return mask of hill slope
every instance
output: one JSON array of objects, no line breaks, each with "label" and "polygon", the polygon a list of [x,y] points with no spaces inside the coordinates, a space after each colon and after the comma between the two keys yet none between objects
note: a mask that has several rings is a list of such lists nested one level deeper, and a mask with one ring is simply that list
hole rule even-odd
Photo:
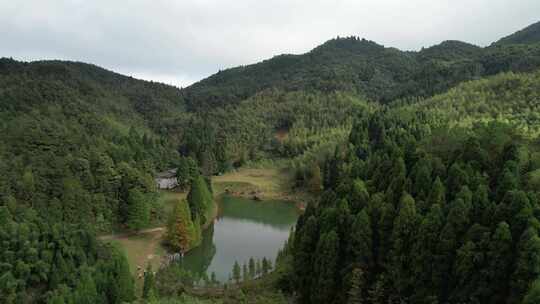
[{"label": "hill slope", "polygon": [[516,44],[531,44],[540,42],[540,22],[537,22],[515,33],[501,39],[495,43],[495,45]]},{"label": "hill slope", "polygon": [[[415,52],[406,52],[383,46],[371,41],[354,37],[332,39],[307,53],[299,55],[281,55],[259,63],[221,71],[183,90],[183,95],[190,109],[204,109],[210,106],[220,106],[241,101],[263,90],[274,88],[286,91],[313,90],[324,92],[341,91],[353,92],[374,101],[387,102],[401,98],[420,96],[431,96],[445,91],[460,82],[507,71],[530,71],[540,66],[540,47],[535,39],[537,25],[533,25],[517,36],[527,36],[523,39],[511,39],[506,43],[501,43],[485,49],[459,41],[449,41]],[[515,44],[527,40],[527,45]]]},{"label": "hill slope", "polygon": [[1,201],[17,201],[20,206],[30,206],[39,211],[41,216],[56,221],[94,223],[98,230],[108,230],[113,225],[129,222],[130,190],[138,189],[149,195],[154,192],[153,171],[169,167],[178,157],[176,150],[158,133],[165,133],[161,121],[178,114],[183,110],[178,88],[137,80],[107,71],[92,65],[70,62],[49,61],[29,63],[22,63],[7,59],[0,59],[0,168],[3,173],[0,179]]}]

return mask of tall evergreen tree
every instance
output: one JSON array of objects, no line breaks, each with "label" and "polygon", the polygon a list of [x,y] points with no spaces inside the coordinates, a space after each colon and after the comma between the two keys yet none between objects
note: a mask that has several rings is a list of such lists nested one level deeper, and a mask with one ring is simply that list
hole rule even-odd
[{"label": "tall evergreen tree", "polygon": [[149,224],[150,212],[149,204],[144,194],[140,190],[136,189],[131,189],[133,190],[129,190],[128,202],[128,206],[129,206],[127,223],[129,228],[135,230],[140,230],[144,228]]},{"label": "tall evergreen tree", "polygon": [[238,262],[236,260],[233,266],[233,278],[236,282],[238,284],[240,282],[241,278],[241,268]]},{"label": "tall evergreen tree", "polygon": [[154,296],[155,282],[154,274],[152,270],[152,266],[149,262],[144,273],[144,278],[143,287],[142,298],[145,299],[149,299],[153,297]]},{"label": "tall evergreen tree", "polygon": [[361,304],[365,303],[364,298],[364,291],[366,287],[366,281],[365,283],[364,273],[361,268],[354,268],[352,272],[350,287],[348,294],[348,298],[347,303],[350,304]]},{"label": "tall evergreen tree", "polygon": [[522,234],[517,247],[517,257],[514,272],[511,277],[510,284],[511,290],[509,303],[520,303],[523,299],[527,292],[531,283],[539,277],[540,273],[540,238],[537,232],[534,228],[529,228]]},{"label": "tall evergreen tree", "polygon": [[391,258],[391,263],[390,267],[394,284],[398,297],[405,300],[411,295],[415,279],[413,266],[411,262],[416,253],[413,250],[413,245],[417,236],[418,218],[416,211],[415,201],[408,193],[402,196],[398,215],[395,220],[394,228],[392,233],[393,247],[390,254]]},{"label": "tall evergreen tree", "polygon": [[333,303],[335,298],[334,298],[337,291],[337,270],[339,246],[338,234],[334,231],[331,231],[322,235],[317,245],[314,261],[314,269],[313,273],[314,279],[311,291],[311,302],[316,303]]}]

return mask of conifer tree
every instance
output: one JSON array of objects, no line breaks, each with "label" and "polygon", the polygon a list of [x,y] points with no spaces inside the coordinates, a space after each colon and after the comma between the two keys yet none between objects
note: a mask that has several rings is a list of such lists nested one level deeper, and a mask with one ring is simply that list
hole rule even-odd
[{"label": "conifer tree", "polygon": [[364,298],[364,292],[366,285],[365,279],[364,277],[364,273],[361,268],[354,268],[350,279],[351,283],[350,284],[350,288],[348,292],[348,297],[347,304],[361,304],[365,303]]},{"label": "conifer tree", "polygon": [[90,274],[89,269],[84,269],[81,278],[75,291],[74,300],[75,303],[88,304],[93,304],[97,302],[98,298],[95,282]]},{"label": "conifer tree", "polygon": [[239,264],[236,260],[233,266],[233,279],[236,281],[237,285],[240,281],[241,277],[241,269]]},{"label": "conifer tree", "polygon": [[152,266],[149,262],[144,273],[143,291],[142,296],[143,299],[147,299],[151,298],[154,294],[155,282],[154,274],[152,270]]},{"label": "conifer tree", "polygon": [[129,190],[128,203],[128,218],[127,223],[129,228],[137,231],[143,229],[148,225],[150,216],[150,210],[149,205],[144,194],[140,190],[136,189],[131,189],[133,190]]},{"label": "conifer tree", "polygon": [[439,177],[437,177],[433,183],[433,186],[431,187],[431,191],[428,198],[429,206],[433,205],[434,204],[439,204],[441,207],[445,205],[446,199],[446,193],[445,188]]},{"label": "conifer tree", "polygon": [[510,275],[510,269],[512,260],[513,248],[512,236],[509,225],[505,222],[498,223],[498,225],[491,238],[489,249],[487,256],[489,261],[489,266],[488,275],[490,283],[492,287],[492,297],[490,301],[492,303],[496,303],[504,301],[504,293],[500,292],[507,289],[507,280]]},{"label": "conifer tree", "polygon": [[175,206],[168,223],[166,238],[170,246],[176,250],[183,252],[187,252],[193,245],[198,244],[201,238],[198,221],[193,222],[187,202],[178,200]]},{"label": "conifer tree", "polygon": [[248,265],[249,271],[249,276],[251,279],[255,278],[256,274],[256,269],[255,262],[253,258],[254,257],[250,257]]},{"label": "conifer tree", "polygon": [[411,290],[415,280],[414,271],[410,262],[416,253],[413,252],[413,245],[417,236],[418,218],[414,199],[408,193],[402,196],[398,215],[395,220],[392,234],[393,246],[391,253],[391,263],[390,270],[392,274],[392,278],[394,285],[399,297],[407,297],[411,295],[406,292]]},{"label": "conifer tree", "polygon": [[523,301],[523,304],[533,304],[540,303],[540,279],[536,279],[529,290]]},{"label": "conifer tree", "polygon": [[194,178],[189,192],[187,198],[191,212],[191,216],[192,220],[198,217],[203,225],[206,221],[206,210],[211,206],[213,198],[208,188],[208,186],[203,176],[201,175],[196,175]]},{"label": "conifer tree", "polygon": [[319,166],[316,162],[311,168],[309,184],[309,188],[311,192],[317,194],[321,191],[322,187],[322,182],[321,171]]},{"label": "conifer tree", "polygon": [[335,231],[331,231],[322,235],[317,245],[317,249],[315,253],[313,278],[314,282],[311,288],[311,301],[314,303],[329,303],[333,302],[337,287],[336,274],[338,261],[339,243],[338,235]]},{"label": "conifer tree", "polygon": [[351,260],[358,264],[363,269],[368,269],[373,266],[373,255],[372,238],[373,238],[370,219],[364,208],[356,216],[353,222],[352,227],[350,241],[350,248]]},{"label": "conifer tree", "polygon": [[540,238],[537,232],[534,228],[528,228],[522,235],[517,246],[517,256],[514,273],[512,274],[510,282],[510,292],[511,290],[510,299],[511,303],[520,303],[527,292],[531,283],[539,277],[540,273]]},{"label": "conifer tree", "polygon": [[242,277],[244,282],[246,282],[250,280],[248,270],[247,265],[244,263],[242,267]]}]

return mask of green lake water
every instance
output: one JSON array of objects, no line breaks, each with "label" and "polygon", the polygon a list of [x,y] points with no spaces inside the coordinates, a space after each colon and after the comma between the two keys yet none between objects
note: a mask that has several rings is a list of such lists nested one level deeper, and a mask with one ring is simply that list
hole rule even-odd
[{"label": "green lake water", "polygon": [[232,270],[234,262],[238,261],[241,265],[248,262],[249,258],[261,259],[265,257],[274,263],[277,253],[287,239],[291,228],[295,224],[299,214],[294,204],[290,202],[274,201],[258,201],[228,196],[223,196],[219,205],[218,216],[213,225],[203,232],[203,241],[200,246],[190,251],[183,259],[182,263],[185,268],[198,275],[215,273],[218,280],[223,282],[227,280]]}]

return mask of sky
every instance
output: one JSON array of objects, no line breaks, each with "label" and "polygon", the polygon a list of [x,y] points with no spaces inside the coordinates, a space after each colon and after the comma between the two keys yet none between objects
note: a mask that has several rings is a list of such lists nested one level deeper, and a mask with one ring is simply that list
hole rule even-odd
[{"label": "sky", "polygon": [[157,0],[70,0],[0,0],[0,56],[27,61],[47,59],[75,60],[95,64],[116,72],[142,79],[162,82],[183,88],[223,69],[255,63],[282,53],[295,54],[304,53],[334,37],[354,35],[404,50],[416,50],[448,40],[460,40],[478,45],[485,46],[500,38],[540,20],[540,0],[256,0],[179,0],[175,1]]}]

